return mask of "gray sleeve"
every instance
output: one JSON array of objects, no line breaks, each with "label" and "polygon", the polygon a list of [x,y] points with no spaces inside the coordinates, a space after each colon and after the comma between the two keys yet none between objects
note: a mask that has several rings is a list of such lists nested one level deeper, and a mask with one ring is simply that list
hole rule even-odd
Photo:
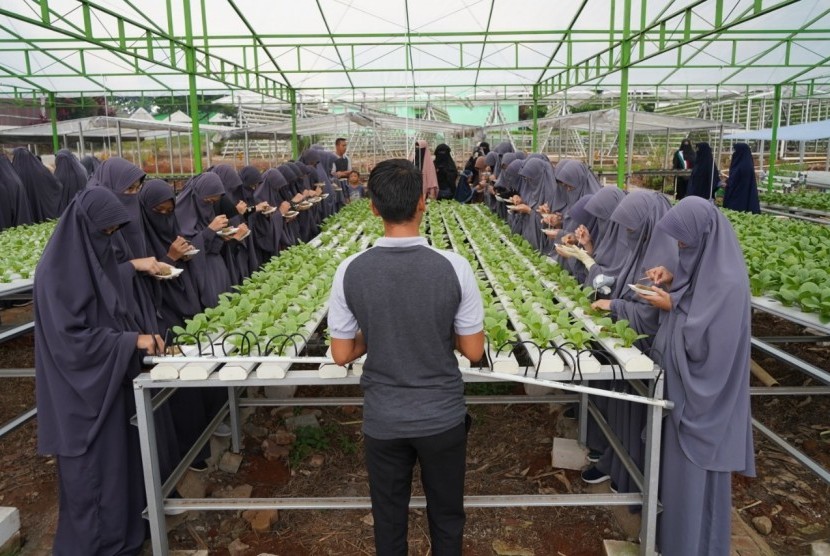
[{"label": "gray sleeve", "polygon": [[467,261],[459,256],[451,259],[461,287],[461,301],[455,316],[454,323],[455,332],[459,335],[471,335],[483,331],[484,310],[480,292],[471,267]]},{"label": "gray sleeve", "polygon": [[611,302],[611,316],[615,321],[624,319],[629,321],[631,328],[640,334],[655,335],[659,327],[660,310],[645,302],[633,300],[613,299]]},{"label": "gray sleeve", "polygon": [[328,327],[332,338],[337,339],[354,339],[359,329],[357,321],[347,304],[344,291],[343,282],[345,272],[351,259],[346,259],[338,268],[335,274],[329,299],[328,320]]}]

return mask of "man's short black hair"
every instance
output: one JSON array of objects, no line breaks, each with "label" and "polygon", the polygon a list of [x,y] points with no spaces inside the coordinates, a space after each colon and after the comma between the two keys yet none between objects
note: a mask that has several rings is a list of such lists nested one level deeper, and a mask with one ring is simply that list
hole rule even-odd
[{"label": "man's short black hair", "polygon": [[373,168],[368,179],[368,189],[370,199],[384,221],[390,223],[399,224],[411,221],[415,215],[419,201],[423,196],[422,173],[407,159],[389,159],[381,162]]},{"label": "man's short black hair", "polygon": [[335,140],[335,145],[338,146],[344,142],[348,141],[344,138],[340,137]]}]

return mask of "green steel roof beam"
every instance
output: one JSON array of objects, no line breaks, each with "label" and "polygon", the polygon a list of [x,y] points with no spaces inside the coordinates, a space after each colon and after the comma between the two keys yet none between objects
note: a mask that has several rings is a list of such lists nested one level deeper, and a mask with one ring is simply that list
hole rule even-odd
[{"label": "green steel roof beam", "polygon": [[[776,39],[777,43],[753,57],[750,61],[742,65],[729,64],[729,67],[734,67],[738,68],[737,70],[726,77],[722,82],[727,82],[736,76],[741,72],[748,67],[754,67],[753,64],[771,52],[799,35],[805,28],[810,27],[830,13],[830,7],[819,15],[802,25],[800,29],[787,33],[784,38]],[[684,62],[684,66],[703,51],[703,49],[715,40],[709,38],[703,48],[698,49]],[[667,76],[657,84],[659,86],[679,69]],[[789,64],[784,64],[779,67],[793,67]],[[747,10],[747,12],[752,11],[753,7]],[[827,30],[819,30],[821,31],[828,32]],[[718,38],[722,35],[718,33]]]},{"label": "green steel roof beam", "polygon": [[196,66],[194,42],[192,36],[192,23],[190,5],[190,0],[183,0],[185,30],[187,37],[186,61],[189,87],[189,92],[188,99],[191,116],[191,137],[193,168],[194,172],[198,174],[202,172],[202,163],[201,140],[197,91],[196,82]]},{"label": "green steel roof beam", "polygon": [[482,42],[480,56],[478,61],[476,73],[473,84],[474,88],[478,83],[479,74],[481,70],[482,63],[484,59],[484,55],[493,14],[495,0],[491,0],[491,3],[488,15],[487,22],[484,34],[484,41]]},{"label": "green steel roof beam", "polygon": [[[830,56],[827,56],[811,68],[805,69],[788,78],[785,82],[787,84],[791,84],[797,82],[798,79],[813,69],[823,67],[830,64]],[[823,79],[827,79],[830,80],[830,75],[820,77]],[[810,79],[818,79],[817,77],[813,77]]]},{"label": "green steel roof beam", "polygon": [[[577,22],[583,10],[587,4],[588,0],[583,0],[576,13],[569,24],[567,30],[564,31],[562,40],[558,42],[556,47],[547,62],[546,67],[549,67],[553,62],[563,43],[567,41],[568,45],[572,43],[571,37],[574,32],[573,27]],[[544,76],[546,70],[543,69],[536,81],[541,81]],[[551,32],[551,35],[558,35],[560,32]],[[594,40],[589,41],[594,43]]]},{"label": "green steel roof beam", "polygon": [[[765,68],[774,69],[785,67],[796,69],[812,69],[822,64],[808,62],[784,66],[777,64],[753,64],[746,62],[739,64],[725,64],[710,63],[685,66],[689,69],[721,69],[725,67],[744,69],[758,69]],[[75,77],[83,77],[83,74],[53,72],[47,73],[35,71],[25,71],[16,73],[24,77],[49,79]],[[437,72],[456,72],[460,70],[472,71],[468,68],[457,66],[445,67],[437,66],[435,67],[422,67],[417,71],[430,73]],[[350,73],[368,74],[387,73],[401,70],[392,67],[382,68],[353,69]],[[675,64],[657,64],[651,65],[639,64],[635,69],[650,69],[667,70],[675,68]],[[125,70],[117,72],[108,71],[105,75],[109,77],[128,77],[135,76],[135,71]],[[170,70],[166,71],[154,71],[153,76],[160,77],[181,76],[184,72]],[[511,66],[509,70],[534,71],[544,69],[544,66],[533,65],[529,66]],[[315,74],[341,74],[342,70],[335,68],[329,69],[315,70]],[[505,67],[483,67],[480,71],[486,73],[500,71],[505,71]],[[529,89],[535,84],[529,81],[522,84],[514,83],[505,86],[511,87],[525,86]],[[302,70],[283,70],[290,75],[299,75],[308,73]],[[326,87],[307,86],[309,87],[297,87],[297,90],[322,89]],[[612,71],[619,69],[617,65],[600,67]],[[487,83],[474,85],[478,87],[492,87],[497,86]],[[601,82],[586,81],[585,84],[601,85]],[[163,86],[166,91],[174,91],[169,86]],[[670,84],[666,87],[679,87],[679,84]],[[444,85],[434,85],[426,88],[438,88]],[[645,85],[654,89],[654,82]],[[113,90],[110,86],[102,91]],[[716,85],[724,85],[719,80]],[[462,86],[472,87],[472,83]],[[361,89],[369,86],[364,84]],[[563,71],[568,66],[562,66]]]},{"label": "green steel roof beam", "polygon": [[[636,68],[640,63],[654,57],[706,38],[710,35],[720,33],[733,27],[770,13],[800,1],[801,0],[779,0],[778,2],[765,8],[752,10],[750,14],[724,22],[720,27],[714,27],[697,34],[693,34],[685,27],[682,38],[675,40],[668,40],[654,52],[638,57],[632,56],[631,66]],[[569,88],[604,77],[615,71],[596,72],[591,79],[579,79],[579,71],[574,72],[574,79],[570,80],[572,70],[568,69],[540,82],[546,95],[549,91],[556,92],[565,88]],[[658,28],[674,18],[681,17],[694,7],[706,1],[704,0],[697,0],[682,9],[652,23],[650,29]],[[597,60],[601,60],[603,55],[609,56],[614,48],[608,48],[576,64],[575,69],[579,70],[583,66],[591,66]],[[638,39],[644,29],[632,34],[632,42]],[[609,58],[608,65],[619,65],[619,61],[615,63]],[[561,83],[565,78],[565,84]]]},{"label": "green steel roof beam", "polygon": [[0,64],[0,70],[1,70],[11,77],[17,78],[26,83],[32,86],[34,89],[43,93],[48,92],[46,89],[37,83],[26,78],[17,75],[17,72]]},{"label": "green steel roof beam", "polygon": [[[822,19],[830,13],[830,8],[828,8],[815,17],[810,20],[799,29],[793,31],[784,39],[782,39],[775,45],[753,57],[749,62],[750,65],[759,60],[764,56],[783,45],[796,38],[804,28],[811,26]],[[746,68],[743,67],[734,72],[727,77],[727,79],[731,79]],[[785,63],[782,67],[792,67],[790,63]]]},{"label": "green steel roof beam", "polygon": [[[233,0],[228,0],[230,7],[236,12],[238,16],[251,33],[252,36],[262,49],[277,71],[283,78],[285,83],[288,87],[292,87],[290,82],[283,72],[276,60],[269,51],[264,42],[256,32],[242,12]],[[210,35],[205,35],[204,39],[206,43],[210,40]],[[256,69],[259,70],[258,66]]]},{"label": "green steel roof beam", "polygon": [[[766,31],[763,36],[745,36],[746,30],[731,30],[708,39],[706,43],[731,43],[738,40],[742,43],[763,42],[783,42],[791,40],[791,31]],[[551,44],[551,39],[535,39],[495,40],[490,38],[485,41],[480,39],[474,40],[444,41],[441,45],[461,46],[480,45],[484,43],[491,45],[507,45],[511,46],[539,44]],[[376,41],[338,43],[341,48],[392,46],[403,47],[410,44],[414,47],[435,46],[436,41],[400,41],[390,40],[382,42]],[[797,43],[824,42],[830,39],[830,29],[807,29],[798,31]],[[298,45],[278,44],[265,44],[269,48],[314,48],[331,47],[331,42],[317,42]],[[63,38],[38,38],[38,44],[49,44],[56,43],[62,45],[56,50],[71,50],[66,44],[70,40]],[[556,41],[564,44],[597,44],[597,39],[569,37]],[[250,44],[223,44],[218,46],[224,49],[237,48],[251,48]],[[19,43],[19,39],[0,38],[0,50],[5,50],[2,45]],[[83,49],[90,50],[112,51],[108,46],[94,45]],[[129,38],[125,41],[130,44],[146,41],[147,36],[135,39]],[[652,42],[658,38],[647,34],[648,40]],[[98,43],[106,43],[107,39],[100,37]]]},{"label": "green steel roof beam", "polygon": [[[67,20],[65,16],[50,8],[49,9],[50,13],[59,21],[62,21],[74,29],[78,32],[82,32],[86,34],[86,30],[79,27],[70,21]],[[85,24],[91,30],[91,19],[92,15],[87,4],[83,4]],[[133,56],[133,64],[141,75],[149,78],[169,90],[169,87],[154,76],[138,70]],[[126,64],[130,65],[129,59],[124,55],[111,50],[110,51],[115,57]],[[84,64],[83,52],[81,55],[81,74],[86,75]],[[120,45],[124,40],[123,33],[118,37],[110,37],[114,40],[118,40]],[[138,38],[136,41],[130,42],[131,45],[141,41]],[[123,31],[123,26],[120,26],[120,30]],[[108,90],[105,86],[102,90]]]},{"label": "green steel roof beam", "polygon": [[411,36],[411,29],[409,15],[408,0],[404,0],[405,17],[406,31],[405,30],[406,44],[405,42],[407,68],[411,74],[412,82],[411,86],[414,93],[416,87],[414,65],[412,53]]},{"label": "green steel roof beam", "polygon": [[[132,49],[122,47],[125,40],[120,40],[118,45],[111,45],[101,41],[96,37],[91,37],[91,32],[83,33],[63,27],[58,27],[54,24],[46,25],[40,21],[0,7],[0,14],[25,23],[60,33],[70,38],[107,48],[110,52],[115,52],[173,69],[182,70],[175,65],[175,60],[166,60],[152,56],[150,52],[143,55],[139,49]],[[249,75],[259,75],[258,72],[253,72],[221,57],[209,55],[197,47],[194,47],[195,52],[205,59],[196,61],[204,68],[198,75],[224,84],[233,88],[239,88],[239,85],[228,80],[225,75],[227,71]],[[161,33],[86,0],[84,5],[102,12],[113,18],[141,29],[150,37],[155,37],[154,41],[160,44],[169,42],[183,52],[187,47],[186,43],[167,34]],[[268,77],[262,76],[265,82],[260,88],[250,89],[254,92],[287,101],[287,86]],[[227,70],[223,72],[213,69],[213,64],[222,63]]]},{"label": "green steel roof beam", "polygon": [[[575,81],[578,81],[579,72],[582,71],[585,80],[592,80],[601,77],[602,61],[603,55],[607,60],[606,67],[612,67],[624,57],[621,51],[622,40],[627,40],[629,45],[632,44],[630,37],[630,24],[629,28],[629,35],[627,36],[624,29],[620,31],[615,30],[615,0],[611,0],[607,38],[609,46],[605,49],[574,66],[569,56],[568,68],[544,81],[536,81],[542,86],[543,90],[550,90],[555,82],[562,84],[562,78],[564,74],[566,88],[571,86],[571,70],[576,68]],[[685,8],[673,13],[663,20],[659,18],[674,2],[673,0],[670,4],[660,12],[656,20],[656,29],[640,29],[640,34],[646,34],[650,31],[658,31],[660,38],[664,37],[664,20],[669,19],[683,13]],[[697,5],[704,2],[707,0],[698,0]],[[597,75],[591,76],[592,71]],[[618,35],[622,37],[617,39]],[[642,0],[644,4],[646,0]]]},{"label": "green steel roof beam", "polygon": [[[548,43],[555,42],[548,37],[552,35],[568,35],[571,42],[578,43],[590,43],[605,42],[610,38],[614,41],[621,40],[622,32],[617,30],[599,29],[560,29],[532,30],[489,31],[487,43],[495,42],[493,37],[507,36],[511,38],[521,34],[521,42],[535,42]],[[393,40],[400,37],[400,33],[336,33],[331,35],[309,34],[297,34],[285,35],[257,34],[267,48],[296,46],[298,39],[323,39],[327,42],[315,43],[304,43],[300,46],[331,46],[330,37],[334,38],[340,46],[386,45],[396,43],[363,41],[357,42],[349,42],[345,39],[386,39]],[[225,35],[214,33],[210,35],[194,35],[194,42],[213,41],[212,46],[226,48],[239,48],[250,45],[250,35]],[[418,32],[417,37],[426,39],[430,38],[471,37],[470,41],[452,41],[453,43],[480,44],[483,40],[476,38],[481,34],[470,32]],[[741,40],[752,40],[751,35],[764,35],[759,40],[772,40],[772,35],[788,35],[793,29],[750,29],[732,30],[731,32],[742,35]],[[638,36],[644,36],[649,40],[658,40],[663,32],[657,27],[638,32]],[[799,29],[800,40],[809,40],[809,34],[825,34],[828,29]],[[146,34],[133,36],[125,35],[124,40],[128,43],[136,43],[146,40]],[[98,37],[98,43],[117,43],[121,41],[121,37]],[[690,28],[690,34],[695,36],[712,31],[708,28]],[[62,38],[39,38],[38,43],[67,42]],[[180,43],[184,43],[184,37],[167,32],[161,33]],[[265,42],[283,38],[286,42]],[[0,42],[14,42],[13,40],[0,38]],[[247,42],[231,43],[221,42],[230,40]],[[540,39],[527,38],[541,35],[545,37]],[[423,44],[437,44],[434,40]],[[508,40],[511,44],[517,40]],[[585,35],[589,38],[578,38]]]},{"label": "green steel roof beam", "polygon": [[[61,65],[77,73],[74,67],[55,55],[49,50],[39,48],[30,40],[26,39],[21,35],[1,24],[0,25],[0,30],[4,31],[16,38],[19,42],[23,42],[31,47],[33,51],[36,51],[51,59],[56,63]],[[87,75],[81,75],[103,91],[107,90],[106,85],[98,81]],[[35,73],[32,77],[36,77],[39,75]],[[28,71],[27,73],[31,74],[34,72]]]},{"label": "green steel roof beam", "polygon": [[333,37],[331,35],[331,30],[328,22],[319,0],[316,0],[316,2],[320,15],[331,40],[331,44],[334,48],[341,65],[343,73],[345,74],[352,88],[354,88],[354,83],[353,83],[347,67],[343,59],[337,44]]},{"label": "green steel roof beam", "polygon": [[[628,107],[630,58],[632,50],[631,29],[631,22],[632,0],[624,0],[623,13],[623,40],[621,44],[621,76],[619,106],[619,117],[617,145],[617,188],[624,189],[626,184],[627,168],[628,133],[627,126]],[[614,18],[613,11],[610,17]]]}]

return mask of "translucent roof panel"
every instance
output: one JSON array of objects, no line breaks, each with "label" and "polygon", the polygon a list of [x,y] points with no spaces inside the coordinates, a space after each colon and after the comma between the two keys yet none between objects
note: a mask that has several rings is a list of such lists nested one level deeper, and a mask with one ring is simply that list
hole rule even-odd
[{"label": "translucent roof panel", "polygon": [[184,2],[161,0],[3,0],[0,4],[0,71],[2,90],[15,88],[62,93],[143,91],[180,92],[187,89],[187,53],[191,48],[195,59],[198,86],[213,90],[247,90],[286,101],[291,88],[308,97],[330,97],[347,91],[379,97],[436,95],[447,88],[471,96],[500,90],[503,96],[527,96],[537,83],[545,96],[580,87],[617,87],[621,80],[623,28],[628,28],[630,40],[630,83],[637,87],[718,87],[769,86],[824,77],[830,58],[830,2],[820,0],[629,0],[630,18],[626,25],[626,0],[323,0],[270,4],[255,0],[190,0],[191,12],[184,14]]}]

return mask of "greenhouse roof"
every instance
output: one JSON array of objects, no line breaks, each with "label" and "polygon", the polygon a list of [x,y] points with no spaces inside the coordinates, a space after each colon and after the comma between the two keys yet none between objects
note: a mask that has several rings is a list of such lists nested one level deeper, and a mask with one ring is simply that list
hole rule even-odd
[{"label": "greenhouse roof", "polygon": [[0,93],[8,95],[44,94],[171,94],[191,90],[207,93],[247,91],[289,103],[297,98],[358,101],[368,98],[395,100],[454,97],[473,100],[484,97],[543,98],[569,91],[628,89],[660,93],[663,89],[725,94],[800,82],[808,95],[830,84],[830,4],[825,0],[558,0],[418,0],[307,0],[280,7],[254,0],[3,0],[0,15]]}]

